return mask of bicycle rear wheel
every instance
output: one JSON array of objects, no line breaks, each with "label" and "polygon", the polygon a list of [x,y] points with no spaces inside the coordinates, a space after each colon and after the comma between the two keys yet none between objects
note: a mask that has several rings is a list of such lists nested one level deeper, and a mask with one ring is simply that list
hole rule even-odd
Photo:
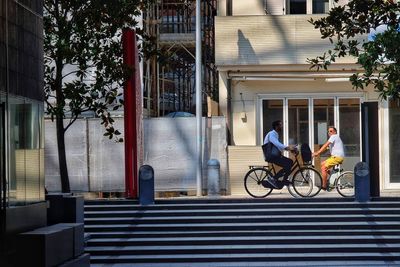
[{"label": "bicycle rear wheel", "polygon": [[299,196],[295,191],[293,187],[293,184],[291,184],[287,186],[287,189],[291,196],[295,197],[293,198],[298,198]]},{"label": "bicycle rear wheel", "polygon": [[336,189],[341,196],[346,197],[353,197],[356,195],[355,194],[354,173],[351,171],[347,171],[343,173],[335,180],[335,185]]},{"label": "bicycle rear wheel", "polygon": [[251,196],[255,198],[263,198],[267,196],[271,193],[273,189],[271,188],[266,188],[260,183],[269,176],[272,176],[271,172],[264,168],[254,168],[247,172],[245,176],[244,181],[244,186],[247,193]]},{"label": "bicycle rear wheel", "polygon": [[322,184],[322,179],[320,173],[315,169],[311,167],[302,167],[295,173],[292,180],[293,184],[293,187],[297,194],[303,197],[312,197],[316,195],[320,192]]}]

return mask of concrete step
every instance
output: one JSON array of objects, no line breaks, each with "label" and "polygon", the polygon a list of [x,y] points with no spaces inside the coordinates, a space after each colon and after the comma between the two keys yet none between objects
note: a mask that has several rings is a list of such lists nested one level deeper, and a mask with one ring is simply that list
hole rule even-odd
[{"label": "concrete step", "polygon": [[90,218],[84,218],[85,225],[102,224],[162,224],[184,224],[207,223],[226,223],[234,221],[236,223],[246,223],[269,222],[326,222],[365,221],[371,222],[386,221],[400,222],[400,214],[343,214],[315,215],[311,214],[307,215],[297,215],[288,214],[284,215],[246,215],[224,216],[223,215],[217,216],[192,216],[178,217],[174,216],[168,217],[158,217],[154,216],[150,217],[112,217]]},{"label": "concrete step", "polygon": [[[255,199],[250,197],[246,198],[222,197],[211,198],[209,197],[179,197],[177,198],[163,198],[155,199],[155,205],[178,204],[186,203],[187,204],[207,204],[240,203],[281,203],[283,198],[271,198]],[[333,197],[320,197],[316,198],[285,198],[285,203],[300,202],[308,203],[315,202],[349,202],[354,200],[353,198]],[[139,200],[117,199],[98,199],[94,200],[85,200],[85,204],[90,205],[103,205],[111,203],[116,204],[116,205],[121,204],[140,205]],[[388,201],[393,201],[392,199],[388,199]]]},{"label": "concrete step", "polygon": [[389,207],[399,208],[399,202],[386,202],[382,201],[376,202],[356,202],[352,201],[340,202],[305,202],[301,201],[297,202],[266,202],[244,203],[234,203],[228,202],[204,204],[205,203],[190,203],[182,202],[174,204],[162,204],[146,205],[146,206],[135,204],[122,204],[115,201],[108,204],[90,204],[85,201],[85,211],[108,210],[134,210],[147,211],[154,210],[158,211],[163,210],[207,210],[242,209],[250,209],[254,208],[279,210],[284,209],[311,208],[309,209],[318,208],[338,208],[342,209],[351,208],[391,208]]},{"label": "concrete step", "polygon": [[[249,198],[237,197],[239,198],[229,197],[220,197],[216,198],[202,197],[181,197],[177,198],[169,198],[155,199],[155,205],[174,204],[180,204],[184,203],[189,204],[209,204],[238,203],[248,203],[252,204],[257,203],[300,203],[298,202],[307,203],[311,203],[316,202],[327,203],[350,202],[355,200],[352,198],[335,197],[301,198],[268,198],[256,199],[248,197]],[[123,205],[127,204],[132,205],[138,205],[140,204],[138,200],[119,199],[97,199],[95,200],[85,200],[85,205],[103,205],[111,203],[117,205]],[[370,203],[383,202],[400,202],[400,197],[372,197]]]},{"label": "concrete step", "polygon": [[[304,259],[300,261],[278,261],[240,262],[212,262],[214,263],[206,262],[191,262],[190,267],[260,267],[271,267],[269,266],[278,267],[276,266],[285,267],[319,267],[323,266],[336,267],[377,267],[400,266],[400,261],[374,260],[362,261],[364,260],[346,260],[324,261],[308,261]],[[137,263],[131,262],[129,263],[105,264],[91,264],[91,267],[171,267],[171,263]],[[172,264],[175,267],[188,267],[188,263],[178,263],[176,262]]]},{"label": "concrete step", "polygon": [[180,238],[192,237],[190,238],[203,237],[244,237],[248,238],[255,237],[268,237],[281,236],[285,237],[290,236],[300,236],[304,237],[313,236],[319,236],[323,235],[327,236],[332,235],[343,235],[347,236],[362,235],[366,236],[371,235],[381,236],[388,235],[395,237],[400,235],[400,229],[396,230],[390,229],[335,229],[319,229],[311,230],[313,229],[301,230],[278,230],[269,230],[227,231],[222,230],[220,231],[146,231],[125,231],[116,232],[118,231],[102,232],[89,232],[91,238],[134,238],[138,239],[155,238],[167,238],[171,237]]},{"label": "concrete step", "polygon": [[127,223],[129,224],[103,224],[87,225],[85,222],[85,232],[127,231],[204,231],[227,230],[233,231],[238,230],[297,230],[314,229],[312,230],[321,229],[345,229],[349,230],[354,229],[400,229],[400,225],[399,221],[378,221],[372,222],[364,221],[352,222],[354,221],[342,222],[337,222],[334,221],[330,222],[293,222],[271,223],[238,223],[234,222],[228,223],[220,223],[176,224],[172,223],[168,224],[156,224],[138,225]]},{"label": "concrete step", "polygon": [[108,255],[104,256],[91,256],[91,263],[161,263],[180,263],[178,262],[193,263],[204,262],[213,263],[222,262],[234,262],[238,263],[259,262],[285,262],[300,261],[304,262],[305,258],[308,261],[330,261],[362,261],[366,262],[371,261],[400,261],[400,257],[399,253],[346,253],[342,252],[338,253],[321,253],[313,252],[305,254],[303,253],[266,253],[264,250],[264,253],[255,253],[247,254],[243,253],[227,254],[215,254],[209,255],[205,254],[161,255],[118,255],[112,256]]},{"label": "concrete step", "polygon": [[303,253],[305,258],[310,253],[318,252],[319,253],[392,253],[400,258],[400,244],[343,244],[339,246],[335,244],[275,244],[271,245],[206,245],[202,246],[198,245],[174,246],[126,246],[117,247],[113,246],[107,247],[89,247],[85,249],[85,252],[94,255],[174,255],[197,254],[205,254],[210,255],[217,254],[262,254],[267,253],[271,254],[278,253],[285,253],[289,254],[294,253]]},{"label": "concrete step", "polygon": [[[313,199],[255,200],[251,199],[239,200],[198,200],[157,200],[155,205],[141,206],[136,202],[124,201],[116,203],[112,201],[85,203],[85,232],[90,234],[91,238],[87,244],[86,252],[91,252],[91,264],[128,264],[132,266],[196,266],[243,266],[278,266],[283,262],[289,266],[301,266],[295,264],[307,262],[306,266],[317,266],[308,263],[322,262],[321,266],[334,266],[327,264],[332,262],[345,263],[337,266],[352,266],[348,263],[374,262],[379,263],[400,262],[400,199],[389,199],[360,203],[343,198],[333,200]],[[358,266],[375,266],[366,264]]]},{"label": "concrete step", "polygon": [[369,214],[400,214],[400,208],[382,208],[378,207],[366,208],[328,208],[297,208],[273,209],[262,209],[258,208],[248,209],[226,209],[190,210],[192,209],[184,210],[147,210],[143,211],[133,210],[117,210],[85,211],[85,218],[89,218],[130,217],[160,217],[164,216],[166,217],[171,216],[175,217],[196,216],[221,216],[244,215],[305,215],[311,214],[315,215],[348,214],[353,215],[360,214],[364,215]]},{"label": "concrete step", "polygon": [[258,236],[246,237],[242,236],[214,237],[179,237],[157,238],[92,238],[88,243],[88,247],[101,246],[151,246],[155,244],[159,245],[168,246],[197,245],[242,245],[246,244],[250,245],[259,244],[336,244],[379,244],[383,243],[392,244],[400,244],[400,235],[395,236],[383,235],[349,235],[335,235],[293,236]]}]

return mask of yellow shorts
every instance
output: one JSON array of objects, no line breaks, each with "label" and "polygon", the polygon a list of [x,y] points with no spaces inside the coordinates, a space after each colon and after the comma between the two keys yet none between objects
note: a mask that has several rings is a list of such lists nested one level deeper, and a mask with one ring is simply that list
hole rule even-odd
[{"label": "yellow shorts", "polygon": [[336,165],[341,164],[343,162],[344,158],[336,156],[331,156],[327,159],[326,159],[325,163],[325,167],[328,169],[335,166]]}]

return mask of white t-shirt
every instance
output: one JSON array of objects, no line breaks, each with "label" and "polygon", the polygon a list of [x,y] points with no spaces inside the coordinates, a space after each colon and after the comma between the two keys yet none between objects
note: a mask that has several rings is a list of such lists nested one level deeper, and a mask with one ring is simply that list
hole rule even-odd
[{"label": "white t-shirt", "polygon": [[330,152],[332,156],[344,157],[344,150],[343,143],[339,135],[335,134],[336,135],[331,135],[329,139],[328,140],[330,143]]}]

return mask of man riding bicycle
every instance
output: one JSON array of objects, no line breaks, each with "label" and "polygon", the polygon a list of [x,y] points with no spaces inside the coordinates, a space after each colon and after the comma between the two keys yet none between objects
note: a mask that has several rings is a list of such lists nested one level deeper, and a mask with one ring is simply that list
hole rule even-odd
[{"label": "man riding bicycle", "polygon": [[264,145],[270,142],[281,152],[278,156],[274,156],[268,161],[283,168],[273,177],[269,177],[261,183],[263,186],[268,187],[271,185],[276,188],[281,188],[281,186],[277,183],[277,179],[284,176],[282,183],[282,185],[288,185],[288,177],[291,171],[291,168],[293,164],[292,160],[282,155],[282,151],[285,150],[291,151],[295,151],[297,149],[292,145],[287,146],[283,144],[279,141],[279,133],[281,133],[283,128],[282,121],[278,120],[272,123],[272,130],[266,134],[264,141]]},{"label": "man riding bicycle", "polygon": [[330,173],[330,169],[336,165],[341,164],[344,159],[344,152],[343,143],[341,139],[337,133],[337,129],[333,126],[329,126],[328,130],[328,134],[329,138],[325,144],[316,152],[314,152],[312,156],[315,157],[326,151],[329,147],[331,156],[327,159],[321,163],[322,181],[322,189],[327,191],[327,178]]}]

